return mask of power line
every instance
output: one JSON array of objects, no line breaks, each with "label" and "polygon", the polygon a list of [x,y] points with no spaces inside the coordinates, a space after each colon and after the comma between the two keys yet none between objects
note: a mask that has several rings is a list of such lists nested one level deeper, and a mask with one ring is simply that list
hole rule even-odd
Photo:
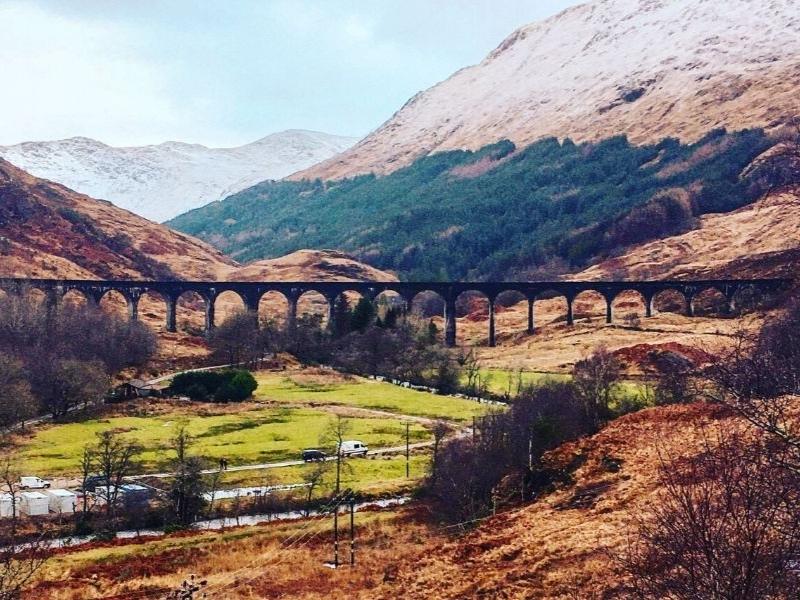
[{"label": "power line", "polygon": [[[338,510],[342,503],[346,501],[353,493],[347,490],[339,497],[335,496],[321,509],[316,517],[307,521],[303,527],[281,543],[281,545],[265,555],[260,556],[249,563],[230,573],[221,581],[216,582],[204,590],[205,594],[215,593],[224,589],[236,581],[236,574],[254,566],[257,562],[264,564],[280,553],[285,555],[272,565],[275,566],[281,564],[289,551],[298,550],[306,546],[321,533],[324,527],[314,527],[315,524],[324,520],[331,510]],[[255,576],[244,580],[244,583],[251,582],[259,576]]]}]

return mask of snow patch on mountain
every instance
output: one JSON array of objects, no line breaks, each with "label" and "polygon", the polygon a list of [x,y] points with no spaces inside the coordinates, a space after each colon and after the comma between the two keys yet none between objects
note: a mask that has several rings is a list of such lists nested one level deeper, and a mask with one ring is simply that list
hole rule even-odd
[{"label": "snow patch on mountain", "polygon": [[202,145],[171,141],[156,145],[137,147],[113,147],[87,137],[75,137],[59,141],[27,142],[10,146],[0,146],[0,157],[38,177],[53,181],[90,196],[108,200],[120,207],[152,220],[162,222],[179,214],[217,200],[267,179],[279,179],[300,169],[306,168],[343,151],[354,144],[358,139],[304,130],[289,130],[270,135],[246,145],[230,148],[209,148]]},{"label": "snow patch on mountain", "polygon": [[566,10],[550,19],[519,28],[477,65],[462,69],[446,80],[410,99],[392,118],[347,152],[295,175],[292,179],[311,178],[335,179],[366,172],[387,173],[411,163],[415,158],[435,151],[478,148],[506,137],[521,146],[547,136],[587,141],[623,134],[636,143],[651,142],[671,136],[692,142],[717,126],[732,129],[774,125],[798,113],[797,90],[800,83],[800,2],[793,0],[598,0]]}]

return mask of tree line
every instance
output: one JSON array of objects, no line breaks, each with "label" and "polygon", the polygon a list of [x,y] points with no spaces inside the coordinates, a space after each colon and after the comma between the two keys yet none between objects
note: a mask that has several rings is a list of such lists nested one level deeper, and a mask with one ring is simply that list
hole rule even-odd
[{"label": "tree line", "polygon": [[93,305],[75,305],[64,302],[53,303],[35,297],[33,292],[24,292],[0,295],[0,429],[42,414],[49,414],[55,418],[64,416],[72,409],[92,403],[103,397],[108,390],[113,375],[126,368],[144,366],[156,350],[155,336],[145,325],[109,314]]},{"label": "tree line", "polygon": [[[520,149],[507,140],[477,150],[440,152],[417,159],[413,164],[382,177],[366,175],[340,181],[264,182],[170,221],[170,226],[217,244],[224,251],[246,260],[278,256],[306,247],[339,248],[379,268],[392,270],[409,280],[510,279],[543,278],[580,268],[621,251],[624,247],[693,229],[700,215],[732,211],[779,187],[800,181],[798,163],[775,151],[788,141],[797,146],[797,133],[790,131],[783,137],[757,129],[731,132],[720,129],[689,145],[671,137],[651,145],[633,145],[623,135],[580,145],[570,140],[544,139]],[[773,147],[767,158],[758,158]],[[475,173],[464,176],[475,165]]]},{"label": "tree line", "polygon": [[283,352],[289,352],[304,362],[329,365],[345,371],[363,375],[381,375],[435,388],[446,394],[459,389],[463,362],[457,354],[444,347],[439,330],[432,321],[409,316],[402,317],[399,307],[383,306],[378,309],[368,300],[363,298],[353,304],[341,295],[334,304],[331,322],[325,326],[319,314],[306,314],[299,317],[294,327],[288,328],[269,320],[260,321],[253,311],[241,311],[229,317],[214,330],[209,339],[209,344],[217,359],[229,363],[257,363],[263,356]]}]

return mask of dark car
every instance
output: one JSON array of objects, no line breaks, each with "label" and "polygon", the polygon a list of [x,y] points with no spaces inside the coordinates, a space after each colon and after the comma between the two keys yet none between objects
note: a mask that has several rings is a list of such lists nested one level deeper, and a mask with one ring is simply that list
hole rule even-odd
[{"label": "dark car", "polygon": [[109,484],[107,477],[100,475],[91,475],[86,478],[82,491],[89,492],[95,492],[97,487],[107,487]]},{"label": "dark car", "polygon": [[308,462],[315,462],[324,461],[327,457],[326,453],[320,450],[314,449],[307,449],[303,451],[302,456],[303,461]]}]

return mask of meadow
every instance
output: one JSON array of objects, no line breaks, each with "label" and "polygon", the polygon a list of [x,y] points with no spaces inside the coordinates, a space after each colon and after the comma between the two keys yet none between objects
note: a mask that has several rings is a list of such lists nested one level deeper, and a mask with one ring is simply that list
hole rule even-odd
[{"label": "meadow", "polygon": [[[96,434],[112,430],[141,447],[140,461],[143,473],[169,469],[171,441],[179,423],[183,423],[194,440],[191,453],[208,458],[212,465],[220,458],[228,458],[230,466],[298,459],[303,448],[320,446],[321,439],[334,418],[329,412],[308,408],[256,408],[238,412],[211,416],[188,413],[142,417],[117,416],[108,418],[95,418],[82,422],[44,426],[23,442],[18,453],[19,467],[22,471],[51,477],[79,473],[79,461],[85,446],[94,442]],[[405,425],[395,418],[349,417],[349,437],[363,441],[372,448],[401,445],[405,440]],[[429,437],[422,425],[412,422],[410,432],[412,441],[421,441]]]},{"label": "meadow", "polygon": [[[347,437],[364,441],[371,449],[405,444],[405,415],[465,423],[486,411],[486,407],[472,401],[416,391],[377,381],[300,369],[289,374],[282,372],[257,373],[258,385],[254,401],[236,405],[140,400],[133,412],[117,407],[106,407],[104,414],[78,422],[42,425],[18,440],[17,457],[19,470],[47,477],[78,475],[82,450],[104,431],[112,431],[140,446],[141,473],[167,471],[172,457],[171,441],[178,426],[183,424],[193,439],[191,453],[207,458],[213,467],[221,457],[228,459],[230,466],[266,463],[297,459],[303,448],[325,446],[323,438],[338,414],[344,414],[348,422]],[[359,483],[367,486],[394,477],[394,471],[404,470],[405,466],[383,461],[363,461],[374,466],[360,468]],[[410,420],[410,439],[412,443],[431,439],[423,423]],[[292,467],[279,475],[280,482],[299,482],[302,467]],[[251,482],[259,477],[251,473],[242,477]],[[398,415],[381,414],[369,411],[381,411]]]},{"label": "meadow", "polygon": [[[394,495],[410,492],[426,474],[430,463],[430,449],[414,451],[410,457],[409,477],[406,477],[406,461],[404,453],[398,454],[349,459],[344,464],[341,475],[341,487],[365,494],[389,494]],[[221,488],[250,487],[297,483],[304,481],[304,475],[317,465],[295,465],[275,469],[251,471],[230,472],[223,474],[220,483]],[[329,495],[335,488],[335,464],[331,462],[321,484],[314,493],[314,497]]]},{"label": "meadow", "polygon": [[[567,373],[559,373],[536,371],[519,371],[512,369],[485,368],[480,370],[480,376],[485,381],[490,392],[501,395],[508,393],[512,398],[517,392],[520,377],[523,386],[540,385],[550,381],[565,382],[571,380],[571,375]],[[645,386],[643,382],[631,379],[619,381],[616,385],[616,393],[617,399],[630,398],[636,398],[641,394]],[[462,376],[462,384],[466,384],[466,378]]]},{"label": "meadow", "polygon": [[333,371],[311,368],[288,373],[276,372],[266,372],[255,374],[259,385],[255,393],[256,400],[309,405],[335,405],[382,411],[406,415],[466,423],[471,421],[472,417],[486,413],[486,406],[469,400],[417,391],[387,383],[355,376],[344,376]]}]

